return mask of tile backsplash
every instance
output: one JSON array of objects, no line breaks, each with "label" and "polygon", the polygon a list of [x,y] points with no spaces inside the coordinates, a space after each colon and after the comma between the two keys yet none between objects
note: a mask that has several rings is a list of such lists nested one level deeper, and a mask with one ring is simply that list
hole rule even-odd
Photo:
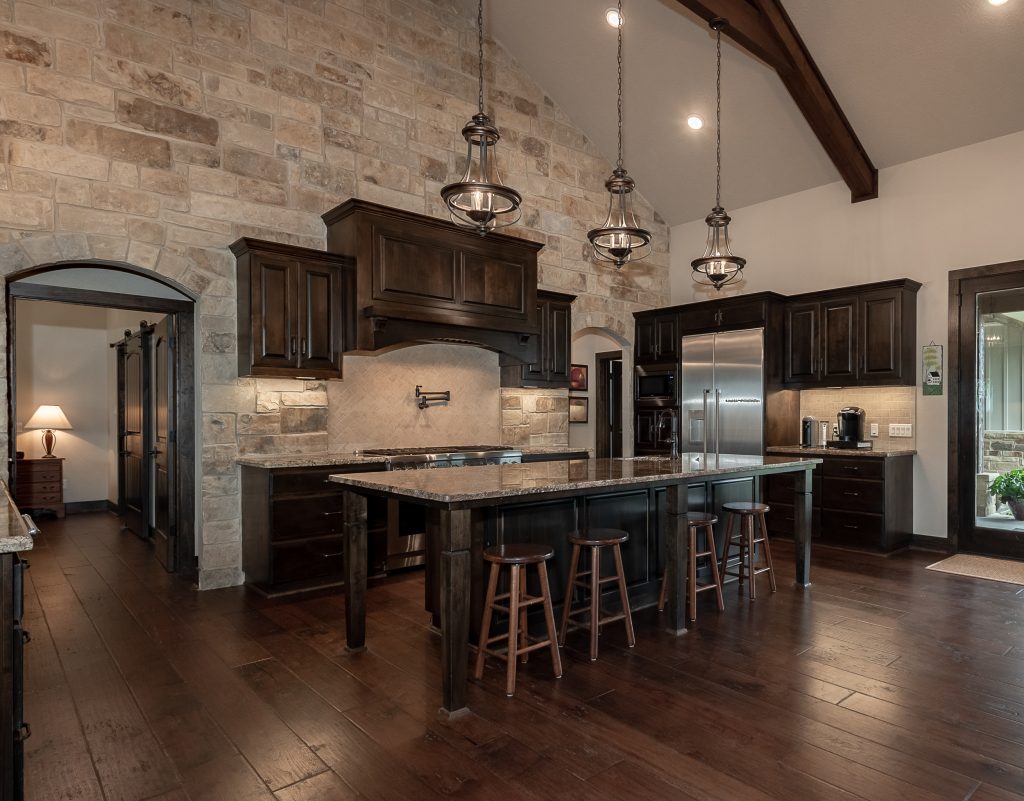
[{"label": "tile backsplash", "polygon": [[[810,416],[819,421],[828,420],[831,439],[831,429],[839,409],[848,406],[861,407],[865,412],[865,439],[871,440],[877,449],[916,449],[916,387],[870,387],[804,390],[800,394],[800,417]],[[912,424],[914,436],[894,438],[889,437],[888,424],[908,424]],[[870,437],[870,427],[873,422],[879,424],[879,437]]]}]

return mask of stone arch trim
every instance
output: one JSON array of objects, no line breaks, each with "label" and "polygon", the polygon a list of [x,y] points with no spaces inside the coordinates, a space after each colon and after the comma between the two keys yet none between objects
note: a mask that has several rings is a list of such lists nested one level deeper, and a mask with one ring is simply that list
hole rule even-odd
[{"label": "stone arch trim", "polygon": [[594,329],[609,336],[626,348],[633,348],[634,328],[632,324],[632,316],[627,320],[604,311],[588,311],[576,314],[575,309],[572,320],[574,337],[589,329]]},{"label": "stone arch trim", "polygon": [[180,293],[186,299],[197,303],[199,299],[196,293],[175,280],[162,275],[154,271],[124,262],[90,258],[76,260],[66,260],[45,264],[40,264],[33,267],[6,274],[5,279],[9,282],[31,278],[32,276],[69,269],[84,267],[92,267],[126,273],[146,278]]}]

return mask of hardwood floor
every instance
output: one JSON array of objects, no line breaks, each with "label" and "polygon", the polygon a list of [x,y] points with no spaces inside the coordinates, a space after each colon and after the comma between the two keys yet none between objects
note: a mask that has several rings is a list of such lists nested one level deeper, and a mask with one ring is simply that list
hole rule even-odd
[{"label": "hardwood floor", "polygon": [[44,521],[28,574],[27,716],[34,734],[27,742],[27,789],[32,801],[235,801],[429,801],[445,798],[538,801],[555,798],[594,801],[824,800],[1005,801],[1024,798],[1024,589],[923,570],[936,556],[914,551],[884,558],[818,548],[811,590],[791,586],[791,553],[784,542],[772,545],[783,571],[776,596],[763,592],[753,605],[727,586],[725,612],[719,615],[709,594],[700,599],[698,627],[680,639],[664,634],[653,610],[637,614],[637,647],[626,650],[621,626],[608,627],[597,663],[586,659],[586,635],[570,636],[562,680],[551,679],[549,660],[539,651],[520,671],[515,699],[505,699],[503,672],[495,662],[470,689],[471,715],[451,723],[439,722],[439,638],[427,628],[419,574],[370,587],[367,652],[353,657],[343,652],[343,601],[339,595],[270,602],[240,588],[200,593],[163,572],[146,546],[104,513]]}]

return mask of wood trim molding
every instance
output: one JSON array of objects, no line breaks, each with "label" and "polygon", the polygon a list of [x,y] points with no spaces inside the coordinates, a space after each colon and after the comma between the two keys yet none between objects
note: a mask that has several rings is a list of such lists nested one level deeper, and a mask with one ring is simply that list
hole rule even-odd
[{"label": "wood trim molding", "polygon": [[195,304],[191,301],[166,298],[143,296],[29,283],[24,281],[16,281],[8,284],[10,298],[49,301],[143,311],[170,313],[191,311]]},{"label": "wood trim molding", "polygon": [[775,70],[850,190],[852,203],[878,197],[878,173],[795,27],[779,0],[678,0],[679,3],[708,22],[717,17],[727,21],[724,33],[746,51]]}]

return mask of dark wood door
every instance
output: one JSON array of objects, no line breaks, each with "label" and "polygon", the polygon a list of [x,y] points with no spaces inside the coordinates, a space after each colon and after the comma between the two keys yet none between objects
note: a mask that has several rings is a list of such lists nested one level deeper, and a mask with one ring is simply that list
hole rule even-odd
[{"label": "dark wood door", "polygon": [[656,434],[656,419],[660,410],[639,410],[636,414],[636,422],[634,434],[635,445],[637,452],[658,450],[659,446]]},{"label": "dark wood door", "polygon": [[274,368],[297,368],[299,364],[299,328],[297,318],[298,312],[296,295],[298,263],[292,260],[256,253],[252,270],[252,300],[251,317],[253,352],[253,367]]},{"label": "dark wood door", "polygon": [[787,304],[786,316],[785,381],[796,383],[812,383],[817,381],[820,375],[819,342],[819,327],[820,307],[818,303]]},{"label": "dark wood door", "polygon": [[678,358],[679,350],[679,332],[676,314],[654,317],[654,337],[656,344],[656,358],[661,361],[674,361]]},{"label": "dark wood door", "polygon": [[523,382],[542,382],[546,380],[547,344],[549,340],[549,328],[550,322],[548,312],[549,301],[537,301],[537,318],[540,329],[538,336],[537,361],[526,364],[523,368]]},{"label": "dark wood door", "polygon": [[653,362],[657,361],[657,344],[655,318],[651,317],[636,319],[635,359],[637,363]]},{"label": "dark wood door", "polygon": [[547,335],[548,367],[546,381],[554,383],[567,384],[570,378],[571,344],[571,304],[555,301],[549,301],[547,305],[546,314],[548,322],[547,329]]},{"label": "dark wood door", "polygon": [[156,556],[169,573],[177,570],[177,496],[175,462],[176,434],[176,410],[175,353],[176,341],[173,316],[169,315],[154,326],[151,340],[152,344],[151,373],[152,391],[151,422],[153,447],[150,451],[153,481],[153,534]]},{"label": "dark wood door", "polygon": [[342,314],[339,282],[341,277],[339,271],[331,265],[312,262],[300,262],[297,267],[300,342],[299,347],[299,366],[306,369],[335,371],[340,375],[342,358],[341,323]]},{"label": "dark wood door", "polygon": [[902,377],[901,350],[902,319],[901,310],[902,291],[898,289],[867,293],[861,296],[859,302],[860,338],[860,378],[863,383],[897,380]]},{"label": "dark wood door", "polygon": [[839,380],[847,382],[857,379],[857,318],[858,302],[856,296],[825,301],[821,303],[821,345],[822,349],[821,380],[826,383]]},{"label": "dark wood door", "polygon": [[119,372],[123,377],[123,386],[118,389],[120,428],[122,432],[119,472],[123,477],[123,483],[119,490],[122,525],[140,537],[149,538],[149,511],[150,476],[147,467],[151,448],[150,435],[147,429],[147,409],[151,404],[149,375],[150,367],[149,353],[150,329],[143,325],[140,331],[127,335],[120,351],[123,366]]}]

